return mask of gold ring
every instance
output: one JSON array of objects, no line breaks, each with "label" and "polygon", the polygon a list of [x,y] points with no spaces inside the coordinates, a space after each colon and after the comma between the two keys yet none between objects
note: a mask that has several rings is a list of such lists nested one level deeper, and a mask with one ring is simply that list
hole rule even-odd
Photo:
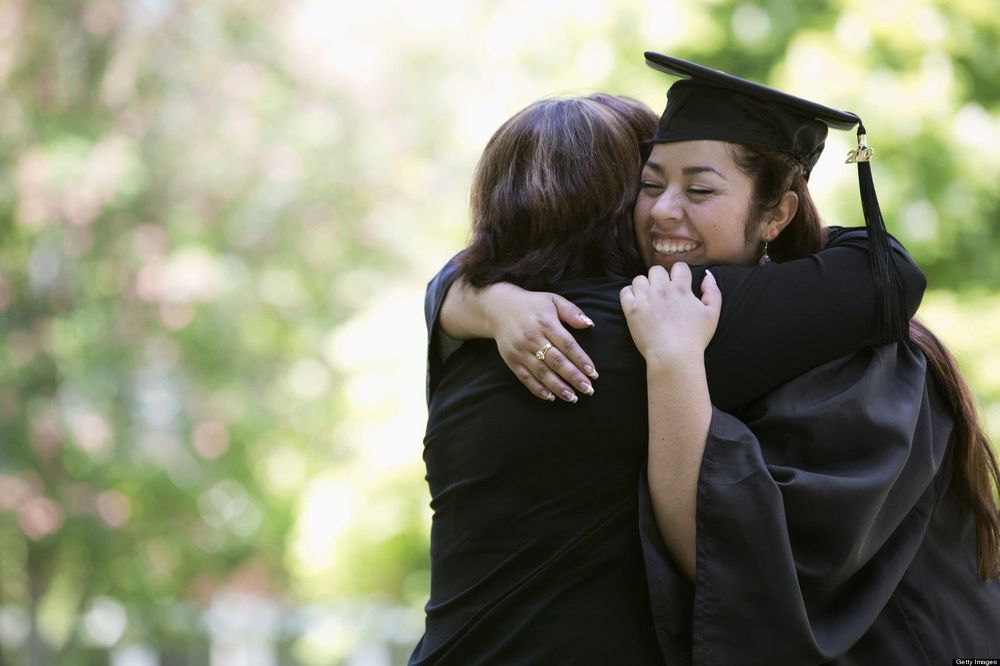
[{"label": "gold ring", "polygon": [[547,351],[552,348],[552,343],[546,343],[545,345],[535,352],[535,357],[544,362],[545,356]]}]

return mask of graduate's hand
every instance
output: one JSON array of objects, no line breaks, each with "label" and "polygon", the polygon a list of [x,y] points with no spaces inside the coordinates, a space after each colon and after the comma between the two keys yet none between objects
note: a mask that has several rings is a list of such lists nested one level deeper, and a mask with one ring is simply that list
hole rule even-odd
[{"label": "graduate's hand", "polygon": [[651,267],[648,276],[637,276],[631,285],[622,289],[620,299],[633,340],[648,363],[672,363],[693,358],[701,359],[716,330],[721,308],[722,296],[713,275],[707,271],[702,283],[702,295],[700,299],[691,292],[691,270],[683,261],[672,265],[670,274],[661,266]]},{"label": "graduate's hand", "polygon": [[528,291],[507,283],[499,283],[481,290],[481,296],[489,327],[502,358],[520,380],[534,395],[547,400],[561,399],[574,404],[578,399],[576,391],[589,395],[594,392],[591,381],[599,376],[593,362],[566,328],[584,329],[595,325],[580,309],[567,299],[553,293]]}]

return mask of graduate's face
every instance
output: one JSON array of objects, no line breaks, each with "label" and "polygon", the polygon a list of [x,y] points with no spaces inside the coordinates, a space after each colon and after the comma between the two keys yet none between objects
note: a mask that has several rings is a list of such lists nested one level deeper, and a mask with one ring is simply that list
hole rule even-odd
[{"label": "graduate's face", "polygon": [[655,145],[642,171],[641,186],[634,209],[635,232],[641,255],[647,266],[659,265],[669,268],[678,261],[697,265],[712,264],[750,265],[759,259],[760,233],[747,234],[753,188],[752,180],[735,162],[725,142],[700,140]]}]

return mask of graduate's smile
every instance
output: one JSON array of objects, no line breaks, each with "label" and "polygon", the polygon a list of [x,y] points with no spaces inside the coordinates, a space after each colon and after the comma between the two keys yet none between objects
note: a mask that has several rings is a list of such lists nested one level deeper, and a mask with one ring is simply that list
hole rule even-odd
[{"label": "graduate's smile", "polygon": [[691,253],[699,247],[700,243],[691,239],[670,237],[666,238],[658,238],[654,235],[652,238],[652,246],[657,254],[676,258],[680,258]]}]

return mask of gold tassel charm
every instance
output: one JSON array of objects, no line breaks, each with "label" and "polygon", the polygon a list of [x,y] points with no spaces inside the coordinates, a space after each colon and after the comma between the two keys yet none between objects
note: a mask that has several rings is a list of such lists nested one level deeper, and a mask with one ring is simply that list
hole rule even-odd
[{"label": "gold tassel charm", "polygon": [[858,148],[853,150],[849,151],[847,159],[845,163],[852,164],[850,163],[870,162],[873,156],[874,150],[866,145],[866,133],[864,133],[862,126],[858,133]]}]

